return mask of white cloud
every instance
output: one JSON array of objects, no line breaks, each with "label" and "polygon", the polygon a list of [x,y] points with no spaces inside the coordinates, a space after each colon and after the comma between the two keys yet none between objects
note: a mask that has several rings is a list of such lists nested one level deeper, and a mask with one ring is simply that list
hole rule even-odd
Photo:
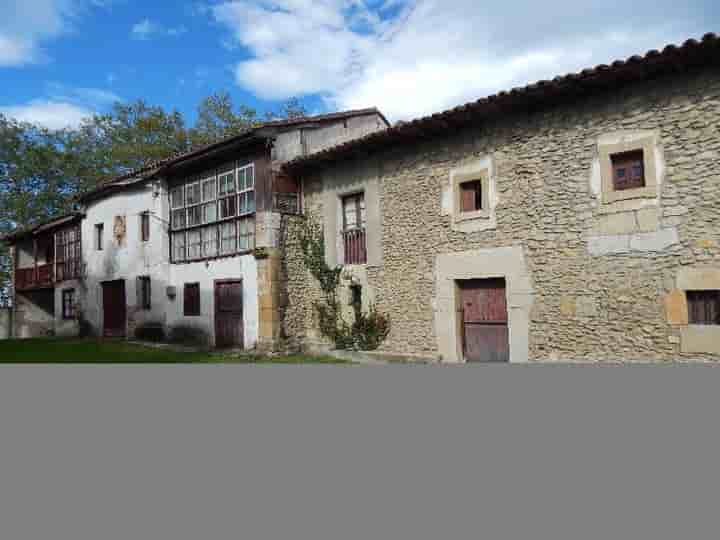
[{"label": "white cloud", "polygon": [[183,26],[168,28],[147,18],[146,18],[132,26],[131,34],[134,39],[143,40],[147,40],[155,36],[161,35],[174,36],[178,36],[184,34],[188,30]]},{"label": "white cloud", "polygon": [[111,1],[95,0],[1,0],[0,5],[0,67],[15,67],[42,60],[46,57],[42,47],[44,42],[57,37],[72,30],[74,24],[81,15],[91,8],[107,6]]},{"label": "white cloud", "polygon": [[377,105],[393,119],[406,119],[448,108],[502,90],[636,54],[709,31],[720,23],[720,10],[713,8],[715,0],[636,0],[628,11],[624,0],[560,0],[550,3],[539,3],[534,0],[505,0],[494,4],[469,0],[388,0],[381,2],[366,0],[226,0],[212,7],[213,18],[230,30],[244,57],[234,67],[237,83],[266,99],[281,99],[298,95],[323,94],[330,107],[347,108]]},{"label": "white cloud", "polygon": [[20,121],[33,123],[52,129],[74,128],[79,126],[83,120],[104,109],[110,105],[123,99],[115,93],[101,89],[92,88],[72,87],[58,83],[48,83],[46,87],[44,98],[35,99],[23,104],[0,107],[0,114]]},{"label": "white cloud", "polygon": [[85,118],[91,117],[94,111],[72,104],[52,101],[40,100],[34,100],[26,104],[0,108],[0,113],[8,117],[24,122],[34,123],[50,129],[60,129],[79,126]]}]

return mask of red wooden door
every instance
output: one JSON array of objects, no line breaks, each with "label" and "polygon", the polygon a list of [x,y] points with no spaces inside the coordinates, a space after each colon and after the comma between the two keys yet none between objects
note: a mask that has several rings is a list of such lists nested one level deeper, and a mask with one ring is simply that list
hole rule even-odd
[{"label": "red wooden door", "polygon": [[126,333],[126,304],[125,281],[115,281],[102,283],[103,297],[103,303],[104,325],[103,335],[107,337],[124,337]]},{"label": "red wooden door", "polygon": [[243,318],[243,304],[242,281],[216,281],[215,286],[215,316],[216,338],[216,348],[244,347]]},{"label": "red wooden door", "polygon": [[462,342],[464,357],[467,362],[509,362],[509,336],[505,279],[488,279],[464,281],[460,283],[460,290],[462,325]]}]

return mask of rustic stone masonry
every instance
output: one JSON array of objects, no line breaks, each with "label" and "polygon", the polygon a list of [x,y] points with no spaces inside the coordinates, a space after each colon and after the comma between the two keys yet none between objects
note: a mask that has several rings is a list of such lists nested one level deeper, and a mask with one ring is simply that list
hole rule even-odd
[{"label": "rustic stone masonry", "polygon": [[[570,102],[562,106],[530,114],[507,115],[487,123],[419,142],[407,143],[362,157],[375,163],[379,179],[380,213],[382,217],[382,263],[367,267],[367,286],[372,289],[378,309],[390,315],[393,329],[383,347],[384,352],[442,358],[436,314],[443,299],[438,297],[438,257],[512,247],[521,249],[529,280],[522,309],[529,309],[527,353],[529,361],[692,360],[720,360],[720,345],[713,353],[714,334],[703,334],[705,352],[697,352],[688,324],[682,278],[684,270],[720,269],[720,68],[708,67],[701,71],[664,77]],[[634,139],[655,140],[651,149],[658,168],[658,196],[640,200],[605,203],[600,193],[599,162],[602,144]],[[488,158],[492,162],[495,196],[494,225],[469,232],[457,230],[446,204],[453,170]],[[311,302],[318,296],[317,286],[303,268],[299,249],[288,249],[288,303],[285,331],[311,342],[319,340]],[[323,190],[352,166],[345,160],[304,177],[305,211],[323,218]],[[290,247],[293,243],[294,228],[288,231]],[[708,285],[720,289],[713,277]]]}]

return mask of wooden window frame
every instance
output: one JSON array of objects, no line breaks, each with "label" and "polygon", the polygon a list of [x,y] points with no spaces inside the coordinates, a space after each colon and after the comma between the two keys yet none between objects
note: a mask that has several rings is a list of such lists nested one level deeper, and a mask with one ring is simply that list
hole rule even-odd
[{"label": "wooden window frame", "polygon": [[[343,226],[343,231],[346,232],[351,230],[366,229],[366,218],[363,222],[362,209],[360,202],[361,200],[365,206],[365,211],[367,214],[367,208],[365,198],[365,192],[363,191],[352,193],[340,196],[341,202]],[[355,221],[356,225],[353,227],[349,227],[347,221],[346,202],[353,199],[355,203]]]},{"label": "wooden window frame", "polygon": [[[239,161],[232,164],[219,167],[211,172],[184,181],[169,190],[171,213],[171,262],[175,264],[184,264],[230,257],[252,252],[255,244],[256,183],[255,164]],[[233,246],[223,251],[223,227],[229,223],[234,224]],[[200,251],[194,256],[190,257],[189,235],[196,232],[200,234]],[[177,257],[175,247],[182,234],[184,238],[184,257]],[[190,225],[191,210],[198,207],[200,223]],[[210,248],[214,243],[207,237],[208,231],[215,231],[217,249],[215,253]],[[253,197],[245,211],[240,212],[240,202],[243,197]],[[215,205],[214,219],[208,219],[207,204]],[[199,189],[199,202],[188,196],[195,189]],[[240,172],[248,179],[243,187],[239,185]],[[241,228],[250,232],[240,235]],[[231,212],[222,212],[230,206]],[[178,204],[173,204],[173,195]],[[183,206],[178,205],[182,197]],[[207,188],[208,184],[212,184],[212,189]],[[225,237],[226,243],[230,237]]]},{"label": "wooden window frame", "polygon": [[688,324],[692,325],[711,326],[720,326],[720,290],[686,290],[688,310]]},{"label": "wooden window frame", "polygon": [[[185,283],[183,289],[183,315],[186,317],[197,317],[201,316],[201,289],[199,281],[192,283]],[[193,290],[196,290],[191,298],[189,293]],[[195,301],[195,304],[191,303]]]},{"label": "wooden window frame", "polygon": [[70,288],[68,289],[63,289],[61,298],[62,304],[61,308],[62,310],[62,320],[74,320],[76,317],[75,288]]}]

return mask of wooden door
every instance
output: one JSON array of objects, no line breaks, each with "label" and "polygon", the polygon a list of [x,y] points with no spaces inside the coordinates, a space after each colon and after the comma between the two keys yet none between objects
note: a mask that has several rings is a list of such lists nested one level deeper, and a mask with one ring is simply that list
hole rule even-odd
[{"label": "wooden door", "polygon": [[115,281],[102,283],[103,297],[103,316],[104,314],[103,335],[106,337],[125,337],[126,333],[126,299],[125,284],[124,280]]},{"label": "wooden door", "polygon": [[461,337],[464,357],[467,362],[509,362],[509,336],[505,279],[487,279],[485,280],[472,280],[460,282],[460,295],[462,323]]},{"label": "wooden door", "polygon": [[215,281],[215,316],[216,338],[216,347],[223,348],[237,347],[241,349],[244,345],[242,280],[235,281]]}]

